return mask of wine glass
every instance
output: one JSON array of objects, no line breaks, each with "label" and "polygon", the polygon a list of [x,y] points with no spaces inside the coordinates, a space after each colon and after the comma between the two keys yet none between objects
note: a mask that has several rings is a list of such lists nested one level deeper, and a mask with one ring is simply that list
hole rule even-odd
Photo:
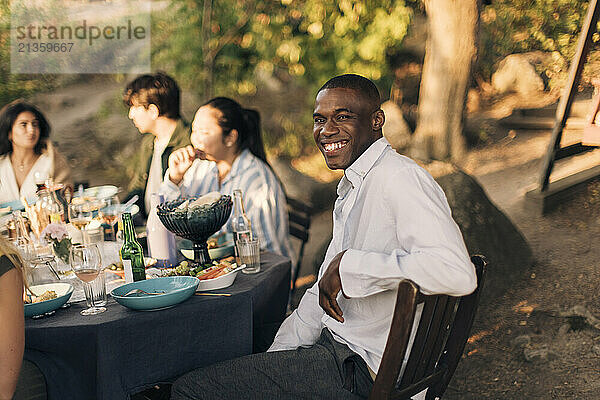
[{"label": "wine glass", "polygon": [[82,245],[75,245],[71,248],[70,255],[70,262],[72,270],[83,283],[86,302],[89,308],[81,311],[81,315],[94,315],[106,311],[106,307],[95,307],[94,300],[97,294],[93,293],[93,286],[90,282],[97,278],[102,270],[101,254],[97,244],[84,244]]},{"label": "wine glass", "polygon": [[69,222],[77,228],[80,232],[82,236],[82,241],[84,241],[83,229],[91,222],[93,217],[93,213],[87,201],[82,203],[71,203],[69,206]]},{"label": "wine glass", "polygon": [[118,196],[115,195],[104,199],[103,200],[102,209],[101,207],[99,211],[99,215],[104,223],[107,227],[107,233],[110,240],[115,240],[115,226],[116,222],[121,210],[120,203]]}]

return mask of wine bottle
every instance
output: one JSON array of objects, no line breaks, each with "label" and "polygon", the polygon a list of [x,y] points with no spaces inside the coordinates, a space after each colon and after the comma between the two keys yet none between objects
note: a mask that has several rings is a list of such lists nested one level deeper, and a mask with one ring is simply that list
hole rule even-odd
[{"label": "wine bottle", "polygon": [[37,192],[38,200],[35,205],[35,208],[40,218],[40,228],[43,229],[50,223],[60,223],[64,222],[64,209],[62,205],[58,200],[54,192],[47,187]]},{"label": "wine bottle", "polygon": [[65,209],[63,203],[58,199],[57,192],[57,188],[54,184],[53,180],[50,178],[46,180],[45,185],[46,188],[50,194],[49,215],[49,223],[61,223],[65,222]]},{"label": "wine bottle", "polygon": [[248,217],[246,216],[244,207],[242,191],[239,189],[233,190],[234,198],[234,205],[233,228],[234,245],[236,261],[239,265],[239,257],[237,249],[237,241],[247,241],[252,239],[251,223]]},{"label": "wine bottle", "polygon": [[123,264],[125,275],[125,279],[127,283],[146,279],[143,250],[136,238],[132,217],[130,213],[123,213],[121,217],[123,222],[124,234],[124,241],[120,251],[120,256]]}]

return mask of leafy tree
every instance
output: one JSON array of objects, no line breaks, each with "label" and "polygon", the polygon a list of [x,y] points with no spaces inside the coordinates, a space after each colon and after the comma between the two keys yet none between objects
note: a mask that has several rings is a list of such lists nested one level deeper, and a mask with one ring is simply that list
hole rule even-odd
[{"label": "leafy tree", "polygon": [[[481,19],[480,59],[478,65],[479,72],[486,79],[490,78],[495,63],[509,54],[540,50],[546,52],[556,52],[566,60],[571,60],[575,53],[575,48],[589,2],[585,0],[495,0],[482,10]],[[598,34],[594,39],[598,40]]]},{"label": "leafy tree", "polygon": [[[303,116],[283,117],[280,125],[284,132],[275,139],[267,137],[267,143],[285,147],[288,154],[297,155],[307,143],[308,139],[297,140],[298,131],[310,132],[309,111],[315,90],[328,79],[338,74],[350,72],[362,74],[376,81],[386,82],[390,74],[388,54],[398,49],[407,31],[411,13],[402,0],[309,0],[297,1],[287,0],[271,1],[247,0],[174,0],[171,12],[160,16],[154,21],[153,48],[153,66],[171,71],[185,85],[198,91],[205,99],[217,93],[236,97],[254,95],[259,87],[274,77],[282,81],[293,82],[288,86],[305,88],[294,93],[305,104]],[[283,110],[273,110],[274,115],[286,114]]]},{"label": "leafy tree", "polygon": [[20,97],[26,96],[34,92],[42,89],[46,89],[52,86],[54,78],[50,76],[28,75],[21,75],[11,74],[10,53],[10,13],[9,2],[4,0],[0,2],[0,107],[7,103]]},{"label": "leafy tree", "polygon": [[391,49],[398,48],[407,32],[411,12],[402,1],[386,0],[307,0],[296,2],[285,0],[267,2],[256,0],[235,1],[229,0],[173,0],[174,12],[164,20],[155,22],[161,32],[153,37],[155,45],[154,54],[157,63],[171,66],[193,86],[211,95],[213,84],[216,89],[228,91],[232,89],[243,95],[255,92],[257,72],[271,74],[277,69],[283,69],[314,87],[335,74],[353,71],[379,81],[387,72],[386,55]]}]

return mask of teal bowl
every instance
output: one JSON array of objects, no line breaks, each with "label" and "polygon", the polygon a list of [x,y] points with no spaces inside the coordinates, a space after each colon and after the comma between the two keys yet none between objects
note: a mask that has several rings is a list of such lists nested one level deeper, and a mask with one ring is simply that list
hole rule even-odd
[{"label": "teal bowl", "polygon": [[[147,311],[168,308],[184,301],[188,298],[193,295],[199,283],[197,278],[189,276],[175,276],[173,277],[163,277],[151,279],[125,284],[116,288],[111,291],[111,296],[120,304],[130,309]],[[153,295],[149,295],[142,293],[138,293],[127,296],[124,295],[134,289],[140,289],[146,292],[153,293],[160,292],[164,294]]]},{"label": "teal bowl", "polygon": [[[217,260],[234,254],[233,235],[232,233],[226,233],[218,236],[217,247],[208,249],[209,255],[213,260]],[[181,253],[188,259],[193,260],[194,258],[193,247],[192,242],[186,239],[183,239],[181,245]]]},{"label": "teal bowl", "polygon": [[25,317],[31,317],[44,314],[55,310],[59,308],[67,302],[71,296],[73,291],[73,287],[70,283],[60,282],[52,283],[36,285],[29,288],[30,292],[36,296],[40,296],[45,292],[49,290],[55,291],[58,297],[54,299],[44,301],[36,303],[26,303],[24,306],[24,313]]}]

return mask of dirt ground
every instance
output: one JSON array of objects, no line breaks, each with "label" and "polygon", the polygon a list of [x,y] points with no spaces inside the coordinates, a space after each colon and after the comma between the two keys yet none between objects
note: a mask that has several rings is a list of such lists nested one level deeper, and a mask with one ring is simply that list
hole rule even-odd
[{"label": "dirt ground", "polygon": [[[600,275],[599,271],[600,251],[594,244],[600,237],[600,183],[590,183],[586,190],[545,216],[528,206],[524,193],[537,185],[540,173],[540,158],[545,152],[550,139],[550,131],[517,131],[515,137],[496,138],[495,143],[470,152],[462,167],[480,182],[493,202],[509,216],[525,236],[534,253],[535,263],[528,271],[514,271],[522,275],[522,279],[497,299],[490,299],[479,309],[464,358],[460,363],[445,397],[449,399],[600,399],[600,326],[593,316],[600,316]],[[558,164],[554,178],[598,164],[600,154],[590,153]],[[567,132],[567,141],[575,139],[576,132]],[[589,313],[587,319],[574,314],[584,314]],[[596,322],[595,329],[589,321]],[[572,312],[574,306],[578,312]]]}]

